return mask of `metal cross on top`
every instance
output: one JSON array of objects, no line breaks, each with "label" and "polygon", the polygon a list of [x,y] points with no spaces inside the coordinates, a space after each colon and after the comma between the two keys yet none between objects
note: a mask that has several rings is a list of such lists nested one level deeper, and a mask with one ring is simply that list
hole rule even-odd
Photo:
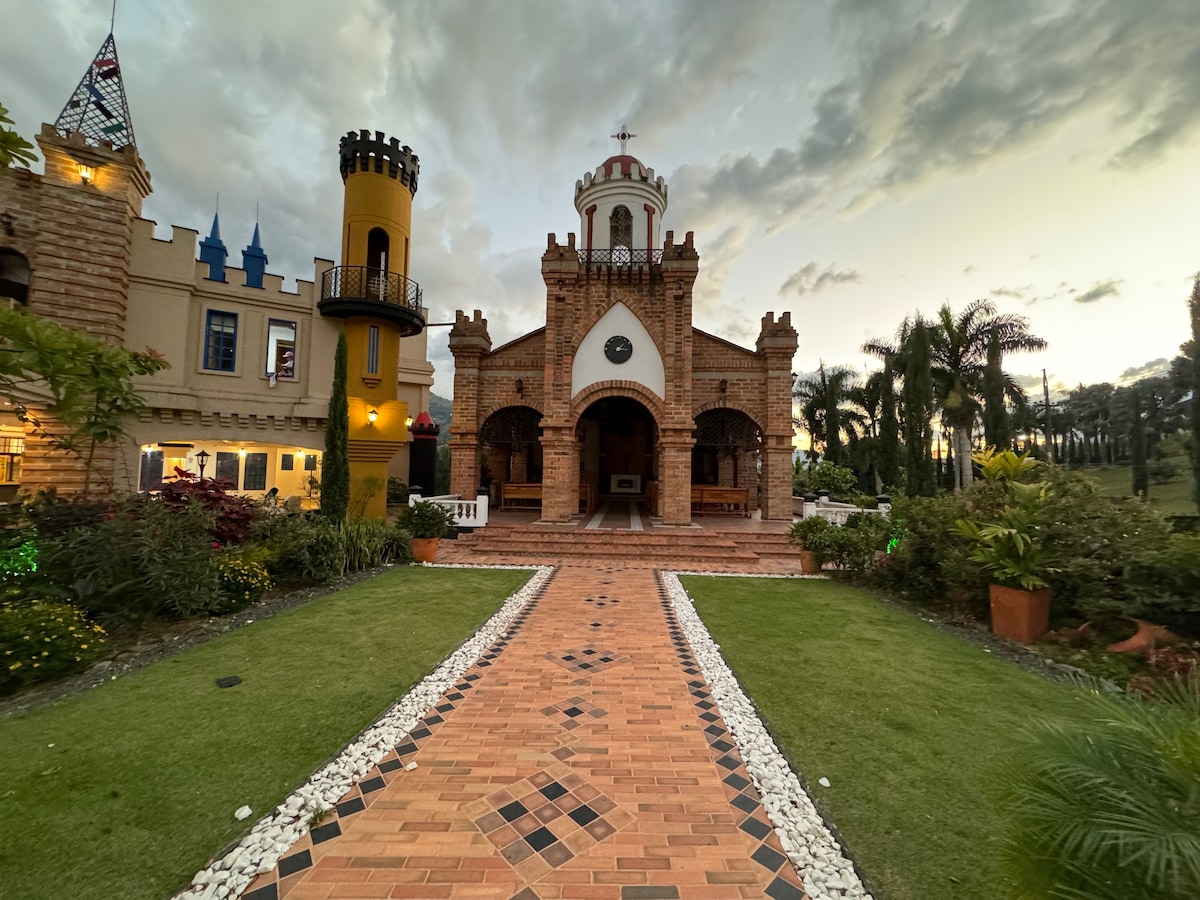
[{"label": "metal cross on top", "polygon": [[623,124],[619,132],[609,136],[620,141],[620,151],[621,155],[626,155],[626,144],[629,139],[637,137],[637,134],[629,133],[625,124]]}]

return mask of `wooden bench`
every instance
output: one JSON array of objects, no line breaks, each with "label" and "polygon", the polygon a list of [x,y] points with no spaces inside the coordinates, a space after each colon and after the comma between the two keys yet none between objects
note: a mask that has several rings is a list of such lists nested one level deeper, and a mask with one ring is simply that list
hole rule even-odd
[{"label": "wooden bench", "polygon": [[750,514],[749,503],[749,489],[706,485],[691,485],[691,504],[693,512],[703,516],[705,512],[732,513],[739,513],[747,518]]},{"label": "wooden bench", "polygon": [[542,483],[501,483],[500,509],[511,509],[518,503],[522,503],[526,501],[532,501],[540,507],[542,500]]},{"label": "wooden bench", "polygon": [[[543,483],[502,483],[500,491],[500,503],[501,509],[509,509],[514,508],[516,504],[526,501],[533,501],[536,505],[541,506],[543,498],[542,493]],[[590,483],[581,482],[579,490],[580,512],[590,513],[594,510],[596,501],[594,488]]]}]

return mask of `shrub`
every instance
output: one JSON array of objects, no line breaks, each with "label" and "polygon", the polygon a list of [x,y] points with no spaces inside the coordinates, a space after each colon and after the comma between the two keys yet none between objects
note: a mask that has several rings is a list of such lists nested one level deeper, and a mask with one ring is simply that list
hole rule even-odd
[{"label": "shrub", "polygon": [[389,505],[397,505],[407,503],[410,491],[408,485],[403,479],[396,477],[388,477],[387,484],[386,503]]},{"label": "shrub", "polygon": [[1180,469],[1174,462],[1168,459],[1159,459],[1151,461],[1148,465],[1148,472],[1150,480],[1155,484],[1164,485],[1179,477]]},{"label": "shrub", "polygon": [[789,530],[788,535],[789,542],[811,552],[816,552],[815,545],[821,543],[825,534],[834,527],[827,519],[821,516],[814,515],[805,517],[793,523]]},{"label": "shrub", "polygon": [[1159,622],[1175,630],[1192,635],[1200,635],[1200,534],[1192,533],[1185,534],[1171,533],[1131,556],[1123,571],[1123,584],[1126,601],[1122,608],[1126,614]]},{"label": "shrub", "polygon": [[456,525],[453,513],[448,509],[434,502],[421,500],[405,507],[400,514],[399,523],[412,537],[418,539],[441,538],[455,529]]},{"label": "shrub", "polygon": [[879,584],[917,602],[925,604],[968,596],[978,598],[986,595],[987,577],[979,565],[969,560],[973,543],[956,530],[955,522],[973,511],[963,495],[980,492],[974,489],[967,492],[929,497],[900,497],[893,503],[892,514],[893,532],[901,535],[889,556],[887,566],[874,571]]},{"label": "shrub", "polygon": [[6,695],[33,684],[81,671],[100,656],[105,642],[105,634],[102,628],[89,622],[80,610],[68,604],[38,601],[27,602],[5,601],[0,604],[0,695]]},{"label": "shrub", "polygon": [[1151,896],[1160,900],[1183,900],[1200,896],[1200,740],[1200,679],[1172,679],[1156,689],[1157,701],[1093,690],[1081,698],[1089,717],[1083,722],[1041,724],[1031,733],[1027,750],[1013,763],[1006,778],[1004,799],[1012,824],[1004,849],[1021,897],[1082,897],[1109,900]]},{"label": "shrub", "polygon": [[221,614],[236,611],[259,601],[271,586],[270,576],[263,564],[243,556],[224,553],[217,561],[222,602],[218,608],[212,608],[210,612]]},{"label": "shrub", "polygon": [[205,522],[212,539],[224,546],[237,546],[243,544],[250,536],[253,523],[262,513],[262,507],[249,498],[229,494],[226,489],[230,482],[208,478],[201,478],[176,467],[175,476],[164,479],[162,487],[162,500],[169,507],[178,510],[197,502],[206,512]]},{"label": "shrub", "polygon": [[345,571],[349,573],[372,569],[381,566],[390,561],[392,546],[392,526],[381,520],[350,519],[341,525],[341,535],[345,560]]},{"label": "shrub", "polygon": [[793,479],[794,490],[800,490],[801,492],[827,490],[834,497],[843,499],[858,494],[858,480],[853,470],[827,461],[823,461],[795,473]]},{"label": "shrub", "polygon": [[102,623],[141,622],[158,615],[187,616],[208,612],[222,604],[212,542],[205,528],[206,511],[195,503],[172,509],[160,501],[139,497],[124,502],[109,519],[92,526],[79,527],[43,547],[44,571],[61,592]]}]

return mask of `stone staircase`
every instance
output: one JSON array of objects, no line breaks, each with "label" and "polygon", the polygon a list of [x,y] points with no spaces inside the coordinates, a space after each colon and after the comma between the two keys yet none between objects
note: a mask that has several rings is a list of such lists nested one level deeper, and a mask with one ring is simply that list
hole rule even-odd
[{"label": "stone staircase", "polygon": [[745,531],[723,531],[713,528],[650,528],[644,531],[563,529],[536,525],[490,526],[452,541],[441,541],[438,562],[469,564],[552,565],[620,565],[625,567],[791,574],[800,572],[797,549],[788,543],[786,534]]}]

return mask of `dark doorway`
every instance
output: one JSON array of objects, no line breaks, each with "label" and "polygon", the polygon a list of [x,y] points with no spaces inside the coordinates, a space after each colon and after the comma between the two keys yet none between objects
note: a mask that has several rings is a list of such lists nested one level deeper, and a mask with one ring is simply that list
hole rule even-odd
[{"label": "dark doorway", "polygon": [[615,397],[597,401],[580,416],[578,431],[581,443],[580,462],[581,482],[592,486],[596,496],[644,497],[657,481],[657,455],[658,433],[654,417],[644,405],[630,398]]},{"label": "dark doorway", "polygon": [[761,445],[761,433],[756,423],[746,414],[734,409],[716,408],[696,416],[695,441],[692,452],[692,484],[737,487],[753,487],[756,480],[757,455]]}]

